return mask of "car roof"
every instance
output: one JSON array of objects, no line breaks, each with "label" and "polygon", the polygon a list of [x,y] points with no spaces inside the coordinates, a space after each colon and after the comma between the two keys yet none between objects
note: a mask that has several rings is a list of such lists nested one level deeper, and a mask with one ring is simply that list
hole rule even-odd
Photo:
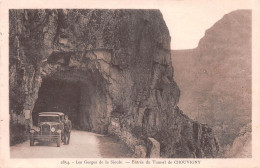
[{"label": "car roof", "polygon": [[61,116],[65,114],[61,112],[41,112],[40,111],[39,116],[44,116],[42,115],[46,116],[50,116],[57,115]]}]

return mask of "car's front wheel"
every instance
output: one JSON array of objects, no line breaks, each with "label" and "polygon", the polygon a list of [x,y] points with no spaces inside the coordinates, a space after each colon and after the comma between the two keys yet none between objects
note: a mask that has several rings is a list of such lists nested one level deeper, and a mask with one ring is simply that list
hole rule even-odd
[{"label": "car's front wheel", "polygon": [[57,140],[57,147],[60,147],[61,143],[61,135],[60,135]]},{"label": "car's front wheel", "polygon": [[32,138],[30,138],[30,146],[34,146],[34,139]]}]

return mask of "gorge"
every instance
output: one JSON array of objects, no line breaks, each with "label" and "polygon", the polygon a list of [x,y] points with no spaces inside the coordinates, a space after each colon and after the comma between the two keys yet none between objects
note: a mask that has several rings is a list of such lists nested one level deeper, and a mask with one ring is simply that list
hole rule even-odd
[{"label": "gorge", "polygon": [[10,140],[12,144],[23,140],[24,135],[20,133],[25,124],[24,111],[30,111],[30,119],[35,125],[37,113],[41,111],[62,111],[68,115],[76,129],[94,132],[102,134],[113,134],[120,138],[135,153],[133,157],[166,157],[173,158],[216,157],[219,149],[218,143],[212,129],[205,124],[200,123],[189,118],[178,106],[180,91],[178,86],[174,79],[174,73],[172,64],[170,43],[171,39],[168,29],[159,10],[88,10],[72,9],[68,10],[55,9],[51,10],[9,10],[10,21],[9,54],[10,114]]}]

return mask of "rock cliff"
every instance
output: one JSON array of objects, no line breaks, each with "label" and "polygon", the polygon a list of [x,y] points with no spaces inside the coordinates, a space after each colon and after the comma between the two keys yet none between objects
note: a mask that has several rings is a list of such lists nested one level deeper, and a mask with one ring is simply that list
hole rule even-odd
[{"label": "rock cliff", "polygon": [[202,123],[209,123],[214,130],[222,146],[231,145],[234,140],[239,134],[239,130],[246,124],[251,122],[251,73],[251,50],[252,46],[251,41],[251,10],[237,10],[225,15],[222,19],[217,22],[205,32],[205,36],[201,39],[197,48],[188,50],[176,51],[172,51],[173,65],[175,69],[175,78],[181,90],[181,96],[179,106],[186,114]]},{"label": "rock cliff", "polygon": [[[80,129],[104,134],[106,133],[115,134],[123,140],[135,153],[135,157],[151,157],[158,156],[158,148],[161,157],[215,157],[218,149],[218,145],[214,136],[212,129],[190,119],[180,111],[177,105],[179,100],[180,92],[178,87],[173,78],[173,71],[170,46],[170,37],[168,29],[159,10],[10,10],[10,104],[11,126],[15,128],[15,124],[24,124],[22,114],[26,111],[30,111],[30,120],[37,120],[37,113],[41,111],[62,111],[69,115],[74,126]],[[11,136],[16,135],[15,129],[11,129]],[[21,119],[13,120],[20,117]]]},{"label": "rock cliff", "polygon": [[226,148],[224,156],[227,157],[241,158],[252,157],[252,124],[250,123],[240,129],[239,134],[233,142],[232,145],[228,145]]}]

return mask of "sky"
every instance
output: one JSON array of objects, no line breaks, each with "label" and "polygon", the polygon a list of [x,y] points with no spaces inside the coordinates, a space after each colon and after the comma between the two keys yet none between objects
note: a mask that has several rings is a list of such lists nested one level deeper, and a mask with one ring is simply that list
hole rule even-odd
[{"label": "sky", "polygon": [[178,0],[170,2],[171,4],[167,3],[168,6],[164,6],[160,9],[163,15],[165,21],[170,32],[171,38],[171,48],[176,50],[181,49],[189,49],[196,48],[200,39],[204,36],[205,31],[211,27],[226,14],[238,9],[251,9],[251,1],[247,0],[231,0],[227,1],[221,0],[210,0],[212,1],[204,0],[193,1],[189,0]]}]

